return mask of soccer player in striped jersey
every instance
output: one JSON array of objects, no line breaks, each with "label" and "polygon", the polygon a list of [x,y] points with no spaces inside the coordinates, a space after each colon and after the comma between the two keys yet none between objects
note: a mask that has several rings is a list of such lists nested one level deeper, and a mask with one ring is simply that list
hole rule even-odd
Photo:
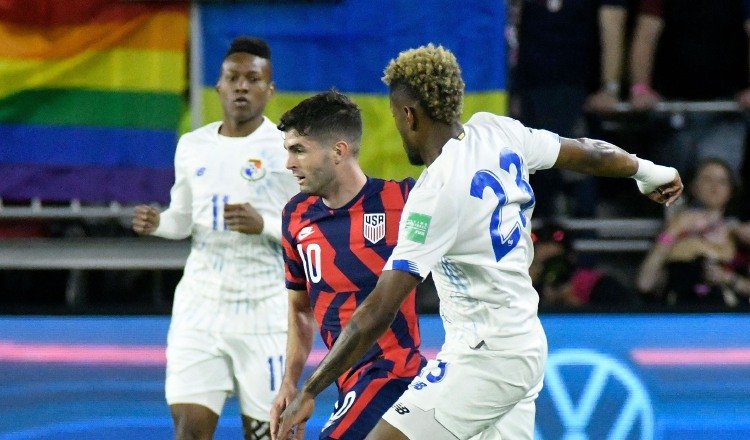
[{"label": "soccer player in striped jersey", "polygon": [[283,369],[283,359],[286,342],[286,302],[281,251],[281,209],[298,190],[293,177],[285,167],[283,140],[275,125],[262,114],[274,91],[271,75],[270,50],[265,42],[256,38],[239,37],[233,41],[223,61],[217,87],[223,109],[223,120],[211,123],[181,137],[175,153],[175,179],[169,209],[161,213],[149,206],[136,207],[133,228],[137,233],[175,239],[192,236],[192,246],[182,278],[176,289],[167,345],[166,399],[172,413],[177,439],[211,439],[226,399],[236,392],[240,405],[245,439],[260,440],[269,438],[269,415]]},{"label": "soccer player in striped jersey", "polygon": [[676,170],[638,158],[607,142],[589,139],[567,139],[547,131],[527,128],[518,121],[480,111],[463,124],[460,120],[465,85],[455,55],[444,48],[430,45],[403,52],[385,68],[384,82],[389,86],[391,110],[411,163],[426,165],[404,208],[398,242],[373,292],[357,309],[327,355],[280,417],[274,436],[279,439],[311,413],[315,396],[351,365],[383,334],[409,292],[432,270],[440,301],[441,316],[445,330],[445,341],[435,360],[431,360],[368,436],[370,440],[534,439],[535,400],[542,385],[547,349],[546,338],[537,315],[538,297],[527,271],[534,254],[530,233],[534,194],[528,182],[529,173],[554,167],[603,176],[634,178],[640,191],[656,202],[669,204],[680,196],[683,186]]},{"label": "soccer player in striped jersey", "polygon": [[[286,284],[289,291],[289,326],[286,371],[272,414],[272,431],[276,419],[296,393],[296,387],[312,345],[312,339],[316,321],[325,346],[331,347],[357,307],[371,292],[396,243],[401,213],[414,180],[387,181],[366,176],[357,163],[362,131],[361,114],[355,103],[336,91],[329,91],[306,99],[282,116],[279,128],[285,135],[284,146],[288,152],[287,166],[297,179],[301,192],[286,204],[282,217],[282,239],[286,272]],[[336,379],[339,397],[333,412],[319,437],[346,440],[363,439],[421,369],[425,361],[419,350],[420,340],[415,303],[415,293],[413,288],[395,313],[395,318],[379,339],[360,355],[355,363]],[[302,429],[297,432],[297,438],[302,438]]]}]

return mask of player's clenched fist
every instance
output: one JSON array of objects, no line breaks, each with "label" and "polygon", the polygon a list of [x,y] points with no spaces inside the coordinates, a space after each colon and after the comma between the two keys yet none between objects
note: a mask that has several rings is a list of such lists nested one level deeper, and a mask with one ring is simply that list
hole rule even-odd
[{"label": "player's clenched fist", "polygon": [[262,216],[248,203],[243,203],[239,204],[226,204],[224,207],[224,220],[228,229],[232,231],[248,234],[259,234],[263,231],[264,222]]},{"label": "player's clenched fist", "polygon": [[133,230],[137,233],[143,235],[148,235],[153,233],[159,225],[160,219],[160,213],[156,208],[145,205],[139,205],[135,207],[133,218]]}]

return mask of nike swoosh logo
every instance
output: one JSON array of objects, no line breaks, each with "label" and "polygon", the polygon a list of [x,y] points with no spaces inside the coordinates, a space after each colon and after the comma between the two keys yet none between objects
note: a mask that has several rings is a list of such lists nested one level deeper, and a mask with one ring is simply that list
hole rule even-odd
[{"label": "nike swoosh logo", "polygon": [[312,226],[310,226],[303,228],[299,233],[296,240],[302,240],[313,233],[314,231]]}]

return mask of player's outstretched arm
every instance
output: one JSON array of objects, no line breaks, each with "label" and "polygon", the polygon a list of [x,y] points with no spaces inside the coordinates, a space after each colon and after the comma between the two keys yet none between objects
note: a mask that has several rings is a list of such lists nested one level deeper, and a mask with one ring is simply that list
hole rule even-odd
[{"label": "player's outstretched arm", "polygon": [[669,205],[679,198],[683,190],[683,185],[678,172],[674,168],[657,165],[650,161],[641,159],[610,143],[604,141],[585,138],[577,139],[561,138],[561,148],[554,168],[561,168],[598,176],[609,177],[631,177],[636,180],[639,190],[655,202]]},{"label": "player's outstretched arm", "polygon": [[323,390],[332,383],[366,353],[387,329],[394,319],[399,308],[408,295],[420,281],[412,275],[401,271],[388,270],[383,272],[375,288],[367,298],[356,310],[328,354],[305,383],[301,391],[287,407],[281,416],[278,428],[274,435],[275,439],[284,439],[293,427],[309,418],[314,408],[314,398]]},{"label": "player's outstretched arm", "polygon": [[[274,434],[278,427],[280,415],[297,394],[297,385],[307,359],[312,348],[315,327],[314,314],[309,301],[309,294],[305,291],[289,290],[288,331],[285,370],[283,379],[270,414],[272,439],[276,438]],[[304,433],[304,429],[297,429],[296,436],[301,439]]]}]

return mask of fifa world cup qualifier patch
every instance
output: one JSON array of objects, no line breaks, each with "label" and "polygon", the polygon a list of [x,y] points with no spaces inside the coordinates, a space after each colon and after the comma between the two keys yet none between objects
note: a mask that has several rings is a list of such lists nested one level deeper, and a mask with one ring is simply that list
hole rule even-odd
[{"label": "fifa world cup qualifier patch", "polygon": [[419,213],[411,212],[406,220],[405,229],[407,239],[417,243],[424,244],[431,220],[431,216]]}]

